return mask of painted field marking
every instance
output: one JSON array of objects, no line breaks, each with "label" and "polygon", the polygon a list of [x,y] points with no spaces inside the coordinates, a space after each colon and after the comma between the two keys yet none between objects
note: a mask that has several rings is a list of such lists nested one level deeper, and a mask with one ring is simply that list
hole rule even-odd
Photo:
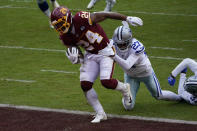
[{"label": "painted field marking", "polygon": [[4,6],[0,6],[0,8],[8,8],[12,6],[10,5],[6,5]]},{"label": "painted field marking", "polygon": [[[46,108],[31,106],[16,105],[6,104],[0,104],[0,107],[13,108],[17,109],[30,110],[36,111],[53,112],[64,113],[68,114],[85,115],[94,115],[94,113],[92,112],[78,111],[62,109],[56,109]],[[197,121],[178,120],[174,119],[159,118],[151,117],[132,116],[128,115],[121,115],[111,114],[107,114],[108,117],[115,118],[129,119],[138,120],[153,121],[158,122],[175,123],[182,124],[186,124],[197,125]]]},{"label": "painted field marking", "polygon": [[147,12],[131,11],[117,11],[115,12],[120,12],[125,13],[123,12],[128,13],[136,13],[141,14],[154,15],[161,15],[174,16],[197,16],[197,14],[174,14],[168,13],[164,13],[160,12],[162,13]]},{"label": "painted field marking", "polygon": [[39,71],[46,72],[52,72],[59,73],[72,74],[76,74],[78,72],[73,72],[65,71],[53,70],[48,70],[42,69]]},{"label": "painted field marking", "polygon": [[[0,48],[16,49],[20,49],[31,50],[43,51],[56,52],[64,52],[65,54],[65,50],[60,50],[52,49],[38,48],[28,48],[20,46],[0,46]],[[151,58],[163,59],[174,60],[182,60],[185,58],[179,58],[171,57],[167,57],[153,56],[148,56]]]},{"label": "painted field marking", "polygon": [[[114,10],[114,12],[127,13],[135,13],[140,14],[155,15],[160,15],[175,16],[187,16],[192,17],[190,16],[194,17],[192,16],[196,17],[197,15],[197,14],[174,14],[168,13],[158,12],[154,13],[156,12],[148,12],[134,11],[130,11],[118,10]],[[32,9],[36,9],[38,8],[23,7],[9,6],[11,7],[4,7],[7,8],[16,8],[21,9],[19,8],[23,9],[21,8]],[[84,10],[85,12],[85,9],[69,9],[72,11],[79,11]],[[91,12],[97,12],[101,10],[99,10],[91,10]]]},{"label": "painted field marking", "polygon": [[185,58],[181,58],[169,57],[165,57],[153,56],[148,56],[151,58],[161,59],[174,60],[183,60]]},{"label": "painted field marking", "polygon": [[33,0],[9,0],[12,2],[25,2],[26,3],[33,2]]},{"label": "painted field marking", "polygon": [[56,52],[64,52],[65,54],[65,50],[49,49],[41,48],[28,48],[20,46],[0,46],[0,48],[6,48],[15,49],[19,49],[32,50],[43,51]]},{"label": "painted field marking", "polygon": [[148,48],[157,49],[170,50],[184,50],[181,48],[176,48],[164,47],[156,47],[152,46],[154,47],[150,47]]},{"label": "painted field marking", "polygon": [[183,40],[181,41],[185,41],[188,42],[186,41],[191,42],[197,42],[197,40]]},{"label": "painted field marking", "polygon": [[31,80],[23,80],[13,79],[5,78],[1,78],[2,81],[12,81],[16,82],[29,83],[33,83],[37,81]]}]

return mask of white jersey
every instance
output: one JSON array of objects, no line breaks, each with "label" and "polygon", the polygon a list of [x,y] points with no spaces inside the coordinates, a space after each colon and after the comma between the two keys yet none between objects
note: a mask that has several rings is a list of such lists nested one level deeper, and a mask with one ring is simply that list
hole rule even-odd
[{"label": "white jersey", "polygon": [[142,43],[137,40],[138,39],[133,38],[132,41],[132,42],[126,51],[122,51],[117,47],[114,44],[114,46],[116,50],[116,54],[114,58],[114,59],[123,69],[129,76],[134,77],[145,77],[151,75],[152,71],[152,67],[150,61],[147,56],[145,52],[144,53],[145,48]]}]

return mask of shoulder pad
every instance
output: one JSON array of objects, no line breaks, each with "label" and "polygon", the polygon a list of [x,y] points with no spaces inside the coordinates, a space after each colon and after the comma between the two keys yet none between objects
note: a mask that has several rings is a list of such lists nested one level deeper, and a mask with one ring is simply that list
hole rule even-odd
[{"label": "shoulder pad", "polygon": [[88,22],[90,26],[91,24],[92,26],[92,22],[90,18],[90,12],[82,11],[78,12],[77,12],[75,16],[75,20],[76,19],[79,21],[81,22],[79,23]]},{"label": "shoulder pad", "polygon": [[131,47],[132,51],[136,54],[140,54],[144,52],[145,50],[145,48],[141,42],[134,38],[133,38]]}]

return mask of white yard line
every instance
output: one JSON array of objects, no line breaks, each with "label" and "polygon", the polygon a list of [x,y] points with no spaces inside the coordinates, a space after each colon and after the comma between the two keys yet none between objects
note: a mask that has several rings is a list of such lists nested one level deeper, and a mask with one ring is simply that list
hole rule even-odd
[{"label": "white yard line", "polygon": [[[38,48],[28,48],[20,46],[0,46],[0,48],[4,48],[15,49],[20,49],[31,50],[42,51],[57,52],[65,52],[65,50],[60,50],[52,49]],[[163,59],[174,60],[182,60],[185,58],[180,58],[170,57],[166,57],[152,56],[148,56],[151,58]],[[163,48],[165,48],[164,46]]]},{"label": "white yard line", "polygon": [[26,3],[33,2],[33,0],[10,0],[8,1],[15,2],[22,2]]},{"label": "white yard line", "polygon": [[181,41],[192,42],[197,42],[197,40],[183,40]]},{"label": "white yard line", "polygon": [[176,48],[164,47],[150,47],[148,48],[157,49],[170,50],[184,50],[181,48]]},{"label": "white yard line", "polygon": [[0,6],[0,8],[8,8],[12,6],[10,5],[6,5],[4,6]]},{"label": "white yard line", "polygon": [[46,72],[52,72],[59,73],[72,74],[76,74],[78,72],[72,72],[66,71],[54,70],[48,70],[42,69],[39,71]]},{"label": "white yard line", "polygon": [[[5,104],[0,104],[0,107],[13,108],[17,109],[30,110],[36,111],[53,112],[64,113],[68,114],[85,115],[92,115],[95,114],[91,112],[79,111],[70,110],[62,109],[56,109],[46,108],[30,106],[17,105]],[[174,119],[159,118],[149,117],[134,116],[126,115],[107,114],[108,117],[117,118],[129,119],[138,120],[152,121],[159,122],[173,123],[186,124],[197,125],[197,121],[178,120]]]},{"label": "white yard line", "polygon": [[0,48],[6,48],[15,49],[19,49],[32,50],[43,51],[56,52],[65,52],[65,50],[49,49],[41,48],[30,48],[19,46],[0,46]]},{"label": "white yard line", "polygon": [[125,13],[123,12],[128,13],[134,13],[141,14],[154,15],[161,15],[174,16],[195,16],[196,18],[197,14],[177,14],[165,13],[159,12],[161,13],[157,12],[158,13],[152,12],[146,12],[132,11],[117,11],[115,12],[120,12]]},{"label": "white yard line", "polygon": [[[130,11],[118,10],[114,10],[114,12],[127,13],[135,13],[140,14],[155,15],[159,15],[174,16],[187,16],[192,17],[190,16],[195,17],[197,16],[197,14],[174,14],[170,13],[156,12],[148,12],[136,11],[132,11],[128,10]],[[7,8],[16,8],[20,9],[21,8],[32,9],[36,9],[38,8],[23,7],[9,6],[11,7],[4,7]],[[78,11],[85,10],[87,9],[71,9],[71,12],[73,10],[74,11]],[[91,10],[91,12],[96,12],[101,10]]]},{"label": "white yard line", "polygon": [[183,60],[185,58],[181,58],[169,57],[165,57],[153,56],[148,56],[151,58],[162,59],[175,60]]},{"label": "white yard line", "polygon": [[12,81],[16,82],[29,83],[33,83],[37,81],[31,80],[23,80],[13,79],[5,78],[1,78],[2,81]]}]

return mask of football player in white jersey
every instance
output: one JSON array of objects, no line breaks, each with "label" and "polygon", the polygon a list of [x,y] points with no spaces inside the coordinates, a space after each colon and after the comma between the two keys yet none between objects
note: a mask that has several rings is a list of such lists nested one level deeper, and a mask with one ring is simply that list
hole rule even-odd
[{"label": "football player in white jersey", "polygon": [[[197,62],[192,59],[188,58],[186,58],[173,70],[168,78],[168,83],[172,86],[174,86],[176,79],[175,79],[178,74],[180,74],[180,76],[178,88],[178,95],[184,100],[189,103],[193,105],[197,105]],[[186,77],[187,68],[189,68],[194,74],[194,75],[187,78]]]},{"label": "football player in white jersey", "polygon": [[[37,0],[37,2],[38,6],[43,13],[50,19],[51,13],[48,2],[45,0]],[[57,1],[55,0],[50,0],[50,1],[52,5],[53,9],[57,7],[59,7],[59,5]],[[53,27],[50,20],[49,19],[49,24],[52,29]]]},{"label": "football player in white jersey", "polygon": [[113,39],[111,43],[113,42],[113,46],[115,47],[116,53],[114,56],[110,56],[123,68],[124,72],[124,77],[125,83],[129,83],[130,85],[132,96],[132,100],[131,104],[126,106],[123,98],[122,101],[123,105],[126,110],[130,110],[134,108],[135,103],[136,95],[140,86],[140,83],[143,82],[146,86],[148,90],[154,98],[158,99],[159,100],[170,100],[179,101],[181,98],[176,94],[170,91],[165,90],[161,90],[159,82],[157,78],[151,65],[151,63],[148,57],[145,52],[145,48],[142,43],[135,38],[132,37],[132,32],[127,22],[123,20],[122,24],[124,25],[116,28],[114,32]]},{"label": "football player in white jersey", "polygon": [[[113,9],[112,8],[116,2],[116,0],[106,0],[106,6],[104,10],[104,11],[109,12]],[[100,0],[91,0],[88,5],[87,8],[88,9],[94,8],[93,7],[96,3],[96,2]]]}]

